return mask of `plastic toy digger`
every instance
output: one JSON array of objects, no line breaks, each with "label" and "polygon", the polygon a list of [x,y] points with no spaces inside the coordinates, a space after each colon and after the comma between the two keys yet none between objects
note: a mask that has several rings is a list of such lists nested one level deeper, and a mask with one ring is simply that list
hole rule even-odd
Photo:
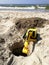
[{"label": "plastic toy digger", "polygon": [[23,37],[24,39],[24,46],[22,50],[22,53],[28,54],[29,52],[29,48],[28,47],[30,43],[31,45],[30,41],[31,42],[33,43],[37,41],[37,29],[35,28],[31,28],[29,29],[28,29],[26,33],[25,33]]}]

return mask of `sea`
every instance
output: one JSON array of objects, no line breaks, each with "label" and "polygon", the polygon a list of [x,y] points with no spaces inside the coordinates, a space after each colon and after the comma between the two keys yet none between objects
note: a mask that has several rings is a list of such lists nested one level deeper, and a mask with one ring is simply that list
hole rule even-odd
[{"label": "sea", "polygon": [[[8,11],[25,11],[38,12],[49,12],[49,9],[38,8],[39,7],[45,7],[46,8],[46,6],[49,6],[49,4],[0,4],[0,11],[5,10],[6,11],[10,10]],[[34,9],[31,7],[36,7]],[[17,8],[16,9],[16,7],[17,7]],[[28,9],[28,7],[29,7],[29,8]]]}]

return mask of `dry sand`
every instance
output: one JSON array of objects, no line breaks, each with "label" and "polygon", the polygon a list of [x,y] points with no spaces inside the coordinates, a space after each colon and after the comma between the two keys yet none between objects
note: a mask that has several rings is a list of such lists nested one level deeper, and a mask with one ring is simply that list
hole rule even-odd
[{"label": "dry sand", "polygon": [[[0,11],[0,65],[49,65],[49,12],[25,12],[23,11],[24,12],[20,11],[22,12],[18,11],[20,12],[14,11]],[[37,29],[39,34],[40,34],[41,40],[38,41],[34,48],[34,49],[33,53],[29,56],[26,57],[22,56],[21,55],[20,53],[18,53],[19,54],[20,54],[20,56],[14,56],[17,55],[16,52],[17,52],[17,48],[18,48],[18,52],[19,52],[19,49],[20,47],[20,50],[23,45],[23,40],[22,42],[23,38],[22,37],[27,28],[31,27],[35,24],[36,24]],[[38,23],[37,21],[35,22],[33,21],[36,20],[38,20]]]}]

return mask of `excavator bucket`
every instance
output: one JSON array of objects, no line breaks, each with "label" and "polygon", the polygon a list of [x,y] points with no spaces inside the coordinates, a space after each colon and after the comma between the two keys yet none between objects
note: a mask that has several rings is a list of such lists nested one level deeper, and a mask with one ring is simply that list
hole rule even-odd
[{"label": "excavator bucket", "polygon": [[28,41],[26,40],[24,44],[24,46],[22,50],[22,54],[23,53],[27,54],[28,52]]},{"label": "excavator bucket", "polygon": [[22,54],[23,53],[27,54],[28,53],[28,49],[24,47],[22,50]]}]

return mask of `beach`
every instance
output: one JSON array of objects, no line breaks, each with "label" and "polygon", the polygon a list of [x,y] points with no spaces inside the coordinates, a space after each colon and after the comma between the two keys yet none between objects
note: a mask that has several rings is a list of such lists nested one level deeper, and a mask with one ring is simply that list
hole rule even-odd
[{"label": "beach", "polygon": [[[0,10],[0,65],[49,65],[49,12],[45,11],[47,12],[41,11],[43,12],[39,11],[16,11],[12,10],[14,11],[10,10]],[[23,39],[24,41],[23,36],[24,34],[27,29],[33,27],[34,24],[37,29],[37,32],[39,35],[41,39],[37,41],[34,47],[34,49],[31,55],[27,56],[23,56],[25,55],[21,54],[21,50],[24,44]]]}]

